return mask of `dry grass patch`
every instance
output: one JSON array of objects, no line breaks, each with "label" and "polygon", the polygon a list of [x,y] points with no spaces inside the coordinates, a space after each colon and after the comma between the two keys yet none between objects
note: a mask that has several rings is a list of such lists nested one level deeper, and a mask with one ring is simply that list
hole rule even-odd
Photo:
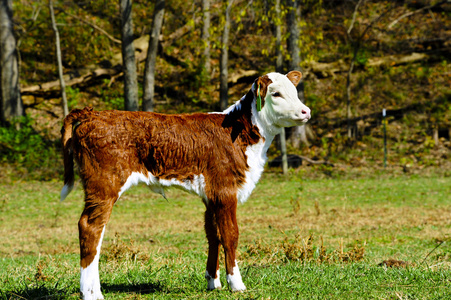
[{"label": "dry grass patch", "polygon": [[261,239],[252,244],[247,245],[245,250],[241,255],[241,259],[253,261],[253,264],[261,264],[265,265],[271,263],[282,263],[288,261],[324,263],[335,263],[344,262],[348,263],[362,261],[365,253],[365,243],[358,241],[355,242],[354,246],[346,250],[342,240],[336,249],[330,250],[324,245],[322,236],[317,241],[313,235],[303,238],[297,234],[293,239],[285,238],[282,242],[269,244],[264,243]]}]

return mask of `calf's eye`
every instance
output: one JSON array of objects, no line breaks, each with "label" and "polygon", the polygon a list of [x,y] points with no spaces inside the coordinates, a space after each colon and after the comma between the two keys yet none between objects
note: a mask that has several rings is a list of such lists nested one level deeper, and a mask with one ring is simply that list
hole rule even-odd
[{"label": "calf's eye", "polygon": [[279,97],[282,95],[278,92],[273,92],[272,95],[274,97]]}]

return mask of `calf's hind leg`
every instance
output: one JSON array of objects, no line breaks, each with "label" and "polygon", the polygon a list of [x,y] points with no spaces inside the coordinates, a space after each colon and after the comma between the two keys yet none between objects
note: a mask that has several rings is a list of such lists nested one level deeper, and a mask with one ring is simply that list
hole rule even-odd
[{"label": "calf's hind leg", "polygon": [[207,265],[205,277],[207,280],[208,286],[208,290],[221,289],[221,285],[219,273],[219,254],[220,244],[217,227],[215,219],[214,211],[211,204],[207,205],[207,209],[205,213],[205,230],[209,246],[208,255]]},{"label": "calf's hind leg", "polygon": [[78,224],[79,228],[80,256],[81,273],[80,280],[80,290],[84,300],[93,300],[104,299],[100,289],[99,268],[98,270],[100,251],[106,224],[111,214],[112,208],[116,198],[111,198],[107,200],[93,201],[89,199],[85,203],[85,207]]}]

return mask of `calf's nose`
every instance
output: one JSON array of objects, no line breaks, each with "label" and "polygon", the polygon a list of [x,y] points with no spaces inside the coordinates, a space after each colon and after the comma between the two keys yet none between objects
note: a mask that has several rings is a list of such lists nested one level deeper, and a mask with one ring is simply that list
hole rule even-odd
[{"label": "calf's nose", "polygon": [[310,119],[311,115],[310,117],[310,109],[308,107],[304,107],[303,109],[302,107],[301,113],[299,117],[303,119],[305,118],[306,119]]}]

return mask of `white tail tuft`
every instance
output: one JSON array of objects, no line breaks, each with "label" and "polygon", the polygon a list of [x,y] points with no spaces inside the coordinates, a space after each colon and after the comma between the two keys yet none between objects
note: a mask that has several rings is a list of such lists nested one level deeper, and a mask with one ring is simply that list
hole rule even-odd
[{"label": "white tail tuft", "polygon": [[71,183],[67,183],[67,185],[66,183],[61,191],[60,196],[60,201],[64,201],[67,196],[72,190],[74,186],[73,182],[71,185]]}]

